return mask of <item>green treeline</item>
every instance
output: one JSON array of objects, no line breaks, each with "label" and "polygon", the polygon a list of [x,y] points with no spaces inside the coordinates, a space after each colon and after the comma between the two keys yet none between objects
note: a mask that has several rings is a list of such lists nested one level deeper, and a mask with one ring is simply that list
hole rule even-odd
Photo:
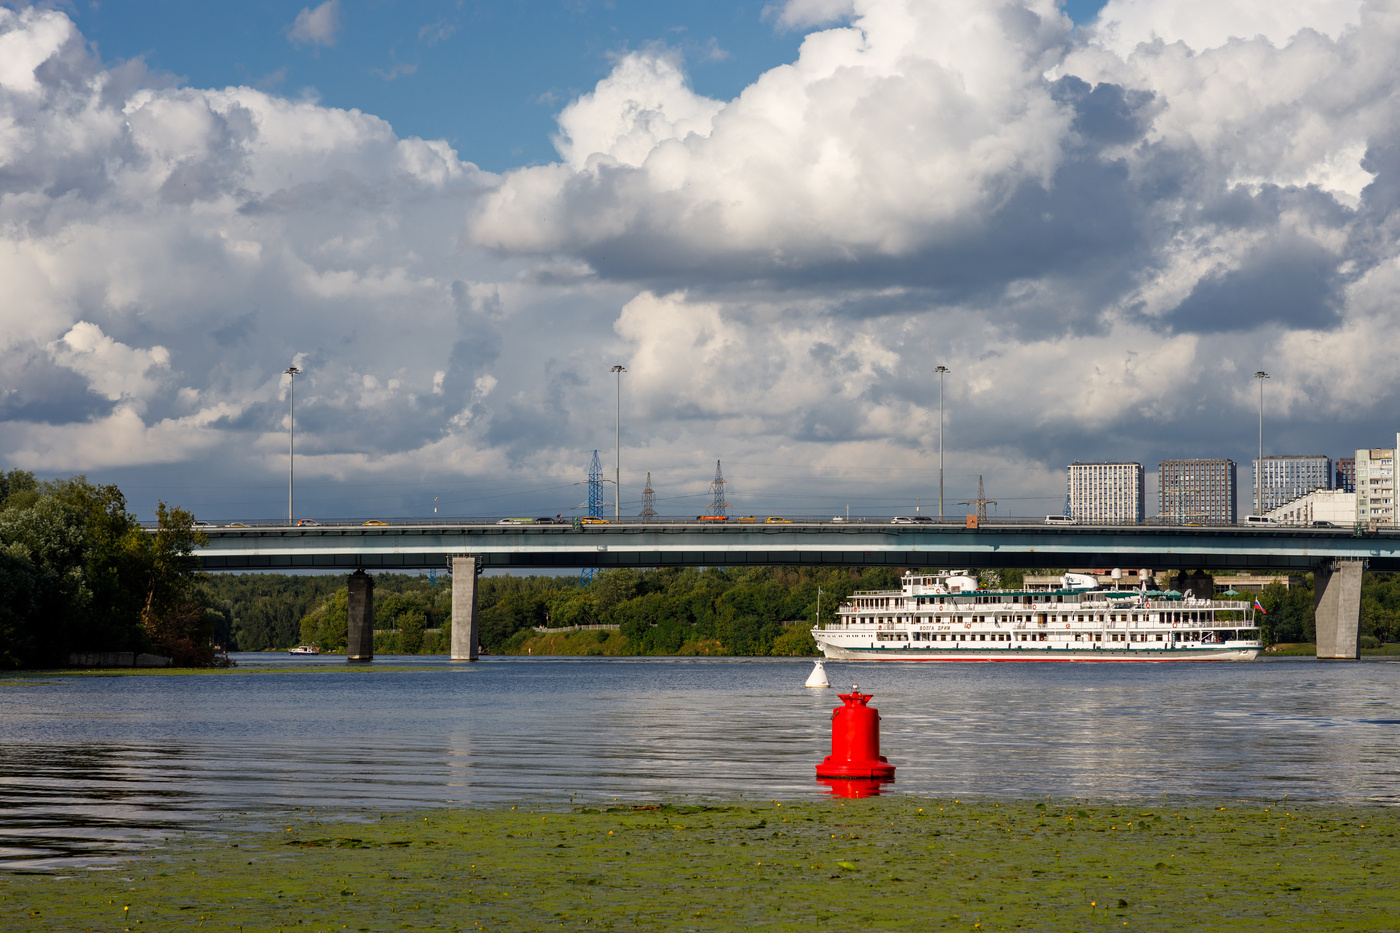
[{"label": "green treeline", "polygon": [[482,643],[492,651],[511,651],[525,641],[532,626],[617,624],[626,643],[625,653],[656,655],[691,653],[701,644],[718,650],[707,652],[739,656],[808,655],[817,653],[809,628],[816,620],[819,587],[823,618],[831,621],[837,604],[858,589],[898,588],[900,571],[887,568],[854,569],[765,567],[737,569],[705,569],[610,570],[597,574],[591,587],[580,589],[573,581],[547,578],[490,578],[478,606]]},{"label": "green treeline", "polygon": [[204,666],[215,660],[213,639],[216,616],[209,611],[201,590],[193,548],[202,541],[188,512],[159,503],[157,530],[144,529],[128,510],[118,487],[93,485],[84,476],[41,482],[24,470],[0,474],[0,668],[61,666],[70,652],[152,652],[171,657],[178,666]]},{"label": "green treeline", "polygon": [[[616,570],[598,572],[591,585],[580,587],[577,577],[537,576],[497,576],[478,579],[478,624],[481,644],[492,652],[508,652],[522,644],[534,626],[618,625],[630,654],[675,654],[703,644],[713,653],[736,655],[806,655],[817,650],[808,630],[817,617],[817,591],[820,587],[822,618],[831,620],[837,603],[857,589],[897,588],[900,571],[884,568],[850,570],[776,568]],[[348,602],[345,576],[243,575],[209,575],[204,585],[231,650],[282,649],[302,642],[335,652],[346,647]],[[450,645],[451,579],[398,574],[375,574],[375,651],[385,653],[445,653]]]}]

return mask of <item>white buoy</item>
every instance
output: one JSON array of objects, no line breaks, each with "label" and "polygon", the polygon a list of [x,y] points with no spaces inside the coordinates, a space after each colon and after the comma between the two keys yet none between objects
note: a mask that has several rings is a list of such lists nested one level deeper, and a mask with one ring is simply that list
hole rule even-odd
[{"label": "white buoy", "polygon": [[814,668],[805,684],[806,688],[828,688],[830,685],[824,669],[824,659],[819,658],[815,662]]}]

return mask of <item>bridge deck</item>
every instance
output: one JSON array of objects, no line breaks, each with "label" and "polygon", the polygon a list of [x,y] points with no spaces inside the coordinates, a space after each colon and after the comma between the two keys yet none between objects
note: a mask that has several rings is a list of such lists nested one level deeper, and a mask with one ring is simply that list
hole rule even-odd
[{"label": "bridge deck", "polygon": [[1104,526],[991,523],[974,530],[953,524],[825,523],[761,524],[629,523],[585,526],[409,523],[386,525],[275,526],[204,528],[209,543],[196,551],[203,567],[210,571],[389,570],[444,568],[453,555],[475,555],[489,568],[534,568],[792,565],[1003,568],[1064,567],[1233,570],[1305,572],[1331,559],[1363,559],[1371,570],[1400,570],[1400,533],[1389,531],[1359,534],[1348,528],[1274,527]]}]

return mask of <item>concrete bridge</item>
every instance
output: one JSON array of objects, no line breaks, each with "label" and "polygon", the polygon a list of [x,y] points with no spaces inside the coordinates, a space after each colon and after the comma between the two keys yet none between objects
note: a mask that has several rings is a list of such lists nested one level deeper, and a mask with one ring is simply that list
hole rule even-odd
[{"label": "concrete bridge", "polygon": [[1187,570],[1315,573],[1318,657],[1357,658],[1361,570],[1400,570],[1400,532],[1284,526],[1062,525],[992,522],[973,527],[953,523],[901,524],[864,522],[712,523],[665,521],[588,524],[399,523],[205,527],[208,543],[196,552],[206,571],[349,570],[351,661],[372,658],[373,580],[366,571],[447,568],[453,571],[453,659],[473,660],[476,656],[475,578],[484,568],[523,569],[765,565],[1014,568],[1053,567],[1109,567]]}]

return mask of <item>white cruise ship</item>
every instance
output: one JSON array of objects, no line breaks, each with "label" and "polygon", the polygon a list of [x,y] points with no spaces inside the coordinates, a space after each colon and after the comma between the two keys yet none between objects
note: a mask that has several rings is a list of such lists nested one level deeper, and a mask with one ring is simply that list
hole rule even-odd
[{"label": "white cruise ship", "polygon": [[857,592],[837,610],[838,621],[814,628],[812,633],[826,658],[848,660],[951,661],[1092,661],[1145,662],[1255,659],[1262,646],[1252,604],[1181,596],[1178,592],[1140,589],[1102,589],[1095,578],[1086,574],[1065,574],[1059,589],[1048,591],[981,590],[972,574],[953,572],[928,575],[905,574],[900,590]]}]

